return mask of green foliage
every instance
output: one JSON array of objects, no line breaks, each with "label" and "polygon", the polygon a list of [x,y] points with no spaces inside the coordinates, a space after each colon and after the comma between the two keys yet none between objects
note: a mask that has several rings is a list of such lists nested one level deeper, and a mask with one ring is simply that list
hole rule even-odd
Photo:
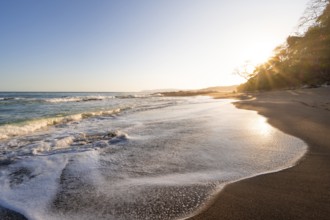
[{"label": "green foliage", "polygon": [[256,67],[253,73],[253,76],[249,78],[247,82],[238,87],[238,91],[254,91],[269,90],[281,88],[297,87],[305,85],[311,86],[324,84],[325,83],[330,84],[330,6],[328,3],[323,12],[316,20],[315,24],[310,26],[303,36],[289,36],[287,39],[286,44],[278,47],[274,50],[274,56],[272,57],[265,63]]}]

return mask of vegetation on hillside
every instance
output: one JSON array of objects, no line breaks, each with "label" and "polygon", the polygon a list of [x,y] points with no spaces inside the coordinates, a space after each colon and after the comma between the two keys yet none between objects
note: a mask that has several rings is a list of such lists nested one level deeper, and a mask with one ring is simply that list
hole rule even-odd
[{"label": "vegetation on hillside", "polygon": [[256,67],[252,73],[249,73],[249,78],[247,82],[238,87],[238,91],[256,91],[269,90],[283,88],[288,88],[306,86],[316,86],[324,84],[330,84],[330,9],[329,0],[315,0],[310,3],[309,10],[306,10],[301,22],[300,27],[305,28],[303,33],[293,35],[288,37],[285,43],[274,50],[274,55],[266,62]]}]

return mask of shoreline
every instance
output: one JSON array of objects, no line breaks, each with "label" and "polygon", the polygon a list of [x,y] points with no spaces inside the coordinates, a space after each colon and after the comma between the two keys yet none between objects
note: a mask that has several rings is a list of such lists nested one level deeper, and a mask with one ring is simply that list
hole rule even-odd
[{"label": "shoreline", "polygon": [[255,94],[253,99],[232,103],[238,108],[255,111],[267,118],[268,123],[287,134],[297,137],[307,143],[308,149],[305,155],[300,159],[296,165],[290,168],[241,180],[227,185],[223,188],[209,206],[205,207],[201,212],[193,217],[187,219],[193,220],[206,219],[298,219],[329,219],[330,213],[330,169],[330,88],[311,89],[278,91],[267,92]]},{"label": "shoreline", "polygon": [[[302,139],[308,146],[307,152],[291,166],[265,173],[261,173],[226,184],[217,194],[213,196],[205,206],[195,212],[196,216],[183,218],[187,219],[283,219],[328,219],[330,212],[327,208],[330,204],[330,136],[330,92],[330,88],[319,88],[317,89],[292,90],[258,93],[253,96],[245,94],[236,97],[239,101],[232,103],[238,108],[255,111],[267,118],[269,124],[285,133]],[[6,219],[27,219],[22,215],[16,212],[0,206],[0,215]],[[225,98],[221,95],[214,94],[215,98]]]}]

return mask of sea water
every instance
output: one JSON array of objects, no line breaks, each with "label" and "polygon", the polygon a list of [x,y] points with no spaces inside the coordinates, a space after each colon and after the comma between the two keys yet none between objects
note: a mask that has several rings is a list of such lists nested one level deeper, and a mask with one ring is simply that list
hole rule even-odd
[{"label": "sea water", "polygon": [[0,206],[19,212],[30,220],[55,219],[181,219],[191,216],[207,204],[210,199],[228,183],[257,175],[276,171],[293,166],[306,151],[306,144],[297,138],[285,134],[270,126],[265,118],[252,111],[236,109],[232,104],[233,100],[216,100],[206,97],[176,98],[164,97],[159,94],[125,93],[0,93]]}]

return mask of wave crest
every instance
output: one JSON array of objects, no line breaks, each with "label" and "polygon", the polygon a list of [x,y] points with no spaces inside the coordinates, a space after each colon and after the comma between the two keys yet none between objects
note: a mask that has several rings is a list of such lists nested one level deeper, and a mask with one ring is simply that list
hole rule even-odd
[{"label": "wave crest", "polygon": [[105,111],[88,112],[77,114],[66,116],[59,117],[43,118],[27,121],[23,123],[9,124],[0,126],[0,140],[5,139],[16,136],[26,135],[47,127],[56,125],[61,124],[65,124],[76,121],[79,121],[87,118],[101,116],[111,116],[115,115],[119,113],[125,109],[116,108],[118,109],[113,109]]},{"label": "wave crest", "polygon": [[0,97],[0,100],[3,104],[4,103],[10,102],[8,103],[14,102],[33,103],[58,103],[77,102],[82,102],[97,101],[101,101],[116,98],[113,96],[73,96],[69,97],[65,97],[45,98],[40,98],[20,97]]},{"label": "wave crest", "polygon": [[43,101],[51,103],[57,103],[74,102],[80,102],[97,101],[101,101],[106,99],[110,99],[115,98],[112,96],[84,96],[80,97],[71,97],[53,98],[46,99]]},{"label": "wave crest", "polygon": [[109,147],[111,145],[116,144],[120,142],[124,142],[129,140],[128,135],[121,131],[117,130],[113,131],[94,133],[81,133],[71,134],[67,136],[63,136],[43,139],[44,138],[36,136],[32,137],[26,137],[9,140],[8,142],[4,144],[0,152],[3,157],[7,159],[11,159],[22,156],[41,155],[49,155],[62,153],[69,152],[81,152],[93,150],[103,148]]}]

